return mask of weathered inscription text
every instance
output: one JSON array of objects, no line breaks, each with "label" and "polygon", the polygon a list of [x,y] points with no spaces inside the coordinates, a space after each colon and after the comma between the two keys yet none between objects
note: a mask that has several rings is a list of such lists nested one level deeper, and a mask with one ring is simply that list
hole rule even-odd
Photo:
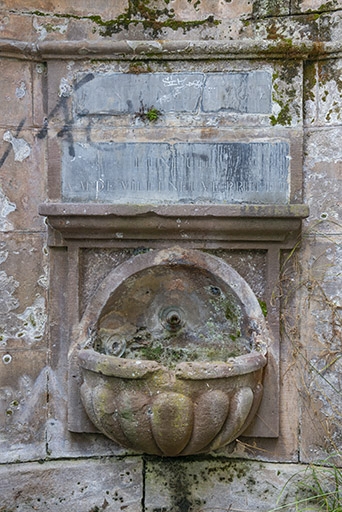
[{"label": "weathered inscription text", "polygon": [[63,153],[62,180],[63,199],[67,201],[91,201],[125,203],[254,203],[258,204],[273,203],[284,203],[288,202],[289,148],[287,141],[271,142],[181,143],[172,144],[164,143],[81,143],[75,144],[75,157],[71,158],[66,148]]}]

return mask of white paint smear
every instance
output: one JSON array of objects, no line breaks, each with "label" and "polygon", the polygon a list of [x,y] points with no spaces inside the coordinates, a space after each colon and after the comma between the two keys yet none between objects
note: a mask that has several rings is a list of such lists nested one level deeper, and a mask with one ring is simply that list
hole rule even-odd
[{"label": "white paint smear", "polygon": [[8,199],[0,188],[0,232],[4,232],[9,231],[13,229],[13,225],[7,220],[7,216],[12,212],[16,210],[16,205],[8,200]]},{"label": "white paint smear", "polygon": [[21,162],[26,159],[30,155],[31,151],[31,147],[30,146],[24,139],[20,138],[15,138],[10,131],[6,131],[3,136],[3,140],[10,143],[12,145],[14,153],[14,160],[17,161]]}]

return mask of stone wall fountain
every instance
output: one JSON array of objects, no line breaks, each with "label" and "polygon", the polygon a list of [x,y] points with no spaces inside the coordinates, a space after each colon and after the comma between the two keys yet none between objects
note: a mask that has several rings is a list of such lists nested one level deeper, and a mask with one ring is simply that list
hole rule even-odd
[{"label": "stone wall fountain", "polygon": [[[292,127],[274,127],[268,122],[276,107],[272,94],[281,86],[275,82],[284,69],[279,61],[265,65],[243,62],[183,63],[176,61],[165,70],[157,60],[137,74],[114,60],[106,65],[76,63],[69,78],[71,86],[63,100],[63,112],[57,112],[49,141],[49,152],[54,155],[49,170],[50,201],[40,206],[40,213],[47,217],[53,269],[51,287],[51,340],[62,340],[56,366],[67,381],[68,429],[73,441],[89,433],[110,450],[123,448],[161,456],[193,455],[221,449],[241,435],[266,440],[279,436],[279,304],[273,295],[279,276],[282,250],[293,248],[308,210],[301,202],[302,131]],[[60,65],[49,83],[49,98],[60,94],[57,84],[66,81]],[[65,115],[71,127],[68,138],[64,136]],[[301,67],[295,68],[293,77],[301,81]],[[157,115],[151,120],[149,111]]]},{"label": "stone wall fountain", "polygon": [[342,449],[340,396],[337,392],[341,368],[339,331],[341,259],[339,248],[341,227],[342,105],[342,5],[340,1],[258,0],[119,0],[115,2],[16,0],[2,3],[0,50],[2,106],[0,207],[1,262],[0,334],[1,362],[0,395],[1,496],[3,509],[68,510],[141,512],[207,510],[268,510],[292,504],[298,496],[295,486],[306,465],[326,460],[339,466],[341,457],[330,458]]},{"label": "stone wall fountain", "polygon": [[83,382],[81,388],[82,402],[91,420],[101,432],[125,447],[151,454],[174,456],[207,452],[230,443],[248,427],[258,408],[262,394],[263,369],[266,364],[270,336],[257,299],[243,278],[227,264],[213,256],[197,251],[172,248],[138,255],[123,264],[104,279],[89,304],[80,325],[75,331],[75,343],[71,354],[76,370],[79,363]]}]

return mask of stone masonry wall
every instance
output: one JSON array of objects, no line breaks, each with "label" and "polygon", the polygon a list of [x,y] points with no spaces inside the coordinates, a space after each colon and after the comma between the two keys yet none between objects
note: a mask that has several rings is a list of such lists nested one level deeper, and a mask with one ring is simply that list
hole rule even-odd
[{"label": "stone masonry wall", "polygon": [[[342,467],[342,329],[341,322],[342,300],[342,206],[342,2],[334,0],[324,3],[318,0],[120,0],[113,2],[81,0],[73,3],[68,0],[0,0],[0,375],[0,512],[50,511],[106,512],[204,512],[297,510],[293,501],[307,497],[298,482],[310,476],[309,464],[331,461]],[[118,69],[147,72],[163,68],[180,59],[183,66],[195,67],[196,59],[204,59],[208,68],[218,57],[223,63],[249,59],[257,70],[258,62],[279,61],[288,71],[275,78],[274,99],[278,106],[267,122],[276,129],[302,126],[304,138],[304,203],[310,206],[310,217],[304,221],[302,241],[293,250],[283,251],[280,279],[273,296],[281,303],[280,419],[280,441],[264,440],[260,445],[245,437],[218,454],[170,460],[131,454],[97,434],[73,434],[66,429],[67,401],[62,341],[49,336],[52,310],[63,317],[68,310],[55,303],[48,285],[64,249],[60,247],[50,259],[45,218],[38,216],[38,205],[55,196],[47,171],[49,134],[60,114],[50,109],[58,98],[48,98],[49,80],[58,79],[59,100],[67,92],[74,67],[82,63],[105,70],[111,60],[116,60]],[[303,87],[303,106],[291,101],[291,90]],[[304,79],[301,84],[293,79],[299,68]],[[253,280],[252,271],[246,271],[247,279]],[[55,343],[61,343],[62,350],[55,351]],[[108,261],[118,257],[107,253]]]}]

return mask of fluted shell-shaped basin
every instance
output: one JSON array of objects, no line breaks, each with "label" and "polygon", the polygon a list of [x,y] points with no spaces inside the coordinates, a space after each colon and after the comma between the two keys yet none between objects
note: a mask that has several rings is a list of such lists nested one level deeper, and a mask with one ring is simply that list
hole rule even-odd
[{"label": "fluted shell-shaped basin", "polygon": [[264,354],[256,352],[234,358],[224,362],[189,362],[181,363],[171,370],[153,361],[124,359],[100,354],[91,349],[80,351],[79,357],[84,376],[84,380],[81,390],[83,402],[90,417],[99,430],[122,446],[150,454],[172,456],[202,453],[217,449],[233,441],[247,428],[257,409],[262,395],[262,372],[267,360]]},{"label": "fluted shell-shaped basin", "polygon": [[79,365],[82,380],[81,398],[88,416],[100,432],[124,447],[153,455],[174,456],[204,453],[220,448],[236,439],[248,426],[255,416],[262,396],[263,370],[267,362],[268,330],[257,299],[243,278],[226,263],[216,257],[196,251],[174,248],[139,255],[117,267],[100,285],[84,315],[77,332],[78,342],[73,353]]}]

